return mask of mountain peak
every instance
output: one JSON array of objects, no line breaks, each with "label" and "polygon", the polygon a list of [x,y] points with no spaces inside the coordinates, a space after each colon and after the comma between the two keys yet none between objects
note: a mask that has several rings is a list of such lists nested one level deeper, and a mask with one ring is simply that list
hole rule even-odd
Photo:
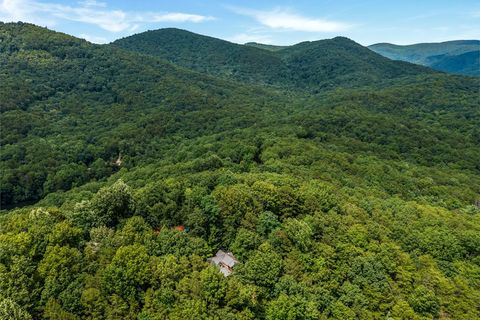
[{"label": "mountain peak", "polygon": [[291,46],[276,46],[252,43],[242,45],[177,29],[161,29],[159,30],[146,32],[115,41],[113,45],[129,50],[157,56],[176,64],[202,72],[231,79],[284,87],[295,87],[304,90],[317,90],[334,86],[355,86],[381,81],[402,75],[408,75],[429,72],[428,70],[417,66],[391,61],[371,51],[352,40],[345,37],[336,37],[332,39],[302,42]]},{"label": "mountain peak", "polygon": [[2,31],[0,34],[0,46],[7,38],[11,39],[15,39],[15,46],[16,50],[27,48],[32,49],[42,49],[49,48],[54,49],[58,47],[86,45],[88,42],[85,40],[77,38],[67,34],[51,30],[46,27],[38,26],[30,23],[20,22],[14,22],[6,23],[0,22],[0,28]]}]

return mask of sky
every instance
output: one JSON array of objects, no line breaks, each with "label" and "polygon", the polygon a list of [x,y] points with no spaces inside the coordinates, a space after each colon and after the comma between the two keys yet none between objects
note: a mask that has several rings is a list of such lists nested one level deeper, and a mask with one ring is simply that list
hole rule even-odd
[{"label": "sky", "polygon": [[79,1],[57,0],[0,0],[0,21],[7,22],[23,21],[32,23],[82,38],[95,43],[107,43],[123,37],[149,30],[170,27],[174,27],[238,43],[257,42],[269,44],[286,45],[341,36],[346,36],[364,45],[385,42],[405,45],[422,42],[435,42],[464,39],[480,39],[480,0],[399,0],[395,1],[379,0],[321,0],[313,1],[301,0],[265,1],[207,0],[177,0],[173,1],[157,0],[87,0]]}]

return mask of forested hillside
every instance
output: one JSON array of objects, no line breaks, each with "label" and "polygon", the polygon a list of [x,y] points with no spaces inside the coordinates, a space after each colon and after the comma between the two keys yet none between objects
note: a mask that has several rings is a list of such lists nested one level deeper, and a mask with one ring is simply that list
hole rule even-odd
[{"label": "forested hillside", "polygon": [[[52,191],[65,190],[90,180],[108,176],[113,171],[111,164],[121,155],[124,166],[132,166],[137,162],[145,162],[147,149],[151,154],[150,158],[159,156],[156,152],[163,148],[159,143],[174,143],[174,137],[192,137],[223,130],[227,128],[241,128],[258,115],[251,115],[252,110],[258,111],[272,95],[259,88],[245,88],[181,69],[156,58],[140,57],[112,47],[94,45],[72,37],[25,24],[9,24],[1,26],[1,70],[0,79],[2,122],[2,205],[35,200]],[[229,118],[227,123],[218,120]]]},{"label": "forested hillside", "polygon": [[[238,45],[173,29],[148,32],[107,45],[98,45],[29,24],[0,24],[1,189],[0,238],[0,319],[479,319],[480,315],[480,122],[479,79],[438,73],[406,63],[387,60],[345,38],[306,43],[275,51]],[[239,261],[228,278],[206,261],[220,249],[231,251]],[[254,63],[269,63],[276,68],[257,68]]]},{"label": "forested hillside", "polygon": [[460,74],[472,76],[480,76],[480,40],[457,40],[438,43],[422,43],[404,46],[385,43],[380,43],[369,46],[370,49],[391,59],[406,61],[430,67],[437,70],[455,74]]},{"label": "forested hillside", "polygon": [[176,29],[159,29],[138,34],[115,41],[113,45],[136,52],[143,53],[159,57],[174,63],[200,72],[235,80],[253,83],[267,84],[278,87],[317,92],[322,89],[333,88],[338,86],[347,87],[361,86],[374,83],[381,84],[398,77],[427,73],[428,69],[411,64],[394,62],[375,53],[347,38],[337,37],[333,39],[301,43],[278,50],[268,50],[250,45],[239,45],[222,40],[195,34],[187,31]]},{"label": "forested hillside", "polygon": [[457,74],[461,74],[473,76],[480,76],[480,43],[477,50],[464,53],[456,55],[452,55],[444,54],[430,57],[429,62],[430,66],[434,69],[444,71],[450,73]]}]

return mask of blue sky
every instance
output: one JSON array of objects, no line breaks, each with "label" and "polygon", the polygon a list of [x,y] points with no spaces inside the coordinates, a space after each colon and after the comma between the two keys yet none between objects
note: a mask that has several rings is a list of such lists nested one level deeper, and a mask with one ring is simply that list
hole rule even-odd
[{"label": "blue sky", "polygon": [[264,1],[207,0],[201,1],[186,1],[102,0],[69,1],[65,0],[0,0],[0,22],[21,21],[30,22],[92,41],[98,43],[106,43],[125,36],[148,30],[169,27],[175,27],[239,43],[252,41],[273,44],[286,45],[308,40],[331,38],[339,35],[348,37],[364,45],[380,42],[389,42],[399,44],[408,44],[422,42],[434,42],[459,39],[480,39],[480,0],[406,0],[396,1],[374,0],[328,0],[308,1],[304,0]]}]

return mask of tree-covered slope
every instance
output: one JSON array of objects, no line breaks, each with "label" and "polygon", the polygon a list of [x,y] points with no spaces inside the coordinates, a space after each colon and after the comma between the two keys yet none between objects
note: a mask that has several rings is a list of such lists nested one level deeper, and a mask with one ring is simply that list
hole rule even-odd
[{"label": "tree-covered slope", "polygon": [[115,41],[113,45],[137,52],[157,56],[179,65],[201,72],[236,80],[273,85],[283,87],[314,91],[337,86],[352,87],[385,82],[396,77],[414,75],[431,72],[429,70],[413,65],[391,61],[377,54],[346,38],[337,37],[333,39],[302,43],[279,50],[267,50],[248,45],[240,45],[217,39],[203,36],[182,30],[174,29],[159,29],[138,34]]},{"label": "tree-covered slope", "polygon": [[337,37],[332,39],[301,43],[287,48],[278,52],[288,69],[294,83],[299,87],[317,91],[322,88],[347,87],[359,87],[369,85],[380,85],[399,78],[430,73],[430,70],[412,64],[392,61],[372,52],[366,48],[347,38]]},{"label": "tree-covered slope", "polygon": [[[391,61],[371,69],[365,49],[344,38],[292,46],[281,59],[299,69],[307,51],[310,65],[319,65],[318,69],[301,71],[328,83],[332,69],[341,68],[343,80],[353,83],[347,71],[359,78],[354,88],[324,87],[321,91],[280,89],[255,80],[231,81],[197,72],[148,54],[140,54],[109,45],[101,46],[28,24],[0,24],[1,177],[2,207],[0,214],[0,318],[35,319],[392,319],[475,319],[480,317],[480,162],[480,112],[478,96],[479,79],[435,73],[408,74],[410,65]],[[220,248],[232,251],[239,261],[228,278],[206,261]],[[356,53],[356,57],[330,69],[322,66],[336,63],[329,49],[338,54]],[[393,78],[377,84],[383,69]],[[296,84],[312,82],[292,73]],[[359,64],[367,68],[362,76],[356,68]],[[5,203],[18,207],[5,210]]]},{"label": "tree-covered slope", "polygon": [[287,71],[279,58],[263,50],[257,48],[235,44],[230,42],[173,28],[169,28],[144,32],[114,41],[112,45],[137,52],[160,57],[173,63],[182,66],[204,73],[245,81],[273,84],[283,83],[286,81]]},{"label": "tree-covered slope", "polygon": [[444,54],[436,56],[432,56],[428,58],[430,66],[434,69],[450,73],[467,75],[474,76],[480,76],[480,45],[479,50],[473,51],[468,52],[456,55],[448,55]]},{"label": "tree-covered slope", "polygon": [[437,70],[457,74],[461,74],[473,76],[480,76],[480,40],[457,40],[438,43],[423,43],[403,46],[386,43],[380,43],[369,46],[370,49],[384,56],[394,60],[400,60],[427,66]]},{"label": "tree-covered slope", "polygon": [[126,51],[111,47],[94,45],[82,40],[27,24],[1,24],[0,29],[0,89],[2,96],[0,101],[2,129],[1,141],[2,149],[1,164],[2,172],[1,195],[3,205],[35,200],[51,191],[65,190],[94,178],[106,177],[111,171],[111,163],[122,156],[124,165],[128,164],[130,157],[147,149],[146,144],[155,144],[151,139],[166,139],[177,135],[191,137],[222,130],[223,126],[242,127],[253,121],[257,114],[246,121],[254,109],[257,113],[265,106],[261,99],[254,98],[257,94],[268,100],[270,95],[261,93],[261,88],[246,88],[240,85],[228,83],[182,69],[153,57],[141,57]]}]

